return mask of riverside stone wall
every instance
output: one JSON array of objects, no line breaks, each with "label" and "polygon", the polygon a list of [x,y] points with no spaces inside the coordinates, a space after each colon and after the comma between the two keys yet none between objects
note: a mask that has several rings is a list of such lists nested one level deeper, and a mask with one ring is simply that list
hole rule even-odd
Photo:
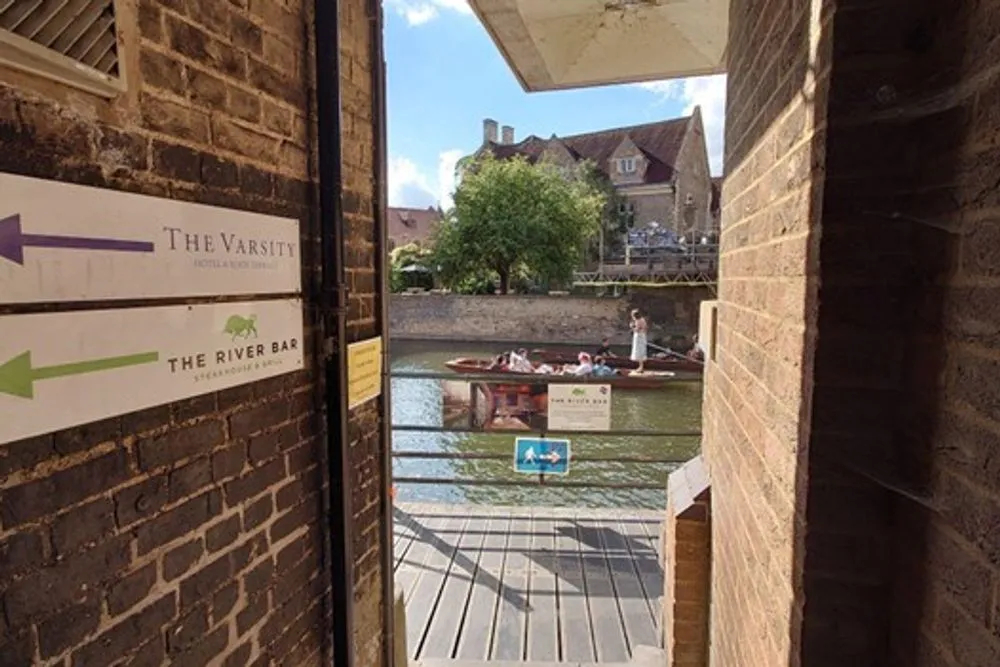
[{"label": "riverside stone wall", "polygon": [[671,287],[636,291],[620,297],[513,295],[393,294],[390,303],[390,333],[394,338],[407,339],[541,343],[593,344],[604,336],[612,336],[615,343],[625,343],[629,340],[628,314],[632,307],[639,307],[649,314],[653,337],[689,336],[697,331],[700,301],[711,298],[709,289],[701,287]]}]

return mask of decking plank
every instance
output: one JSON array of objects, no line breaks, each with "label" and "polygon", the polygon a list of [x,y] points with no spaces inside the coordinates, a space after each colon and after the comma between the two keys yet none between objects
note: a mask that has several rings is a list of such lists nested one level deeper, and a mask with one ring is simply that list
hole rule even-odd
[{"label": "decking plank", "polygon": [[[418,581],[425,570],[424,566],[433,551],[433,547],[426,541],[415,534],[412,544],[405,556],[400,559],[395,574],[395,589],[403,591],[404,603],[408,605]],[[419,523],[423,530],[430,532],[435,532],[444,526],[444,519],[434,518],[407,513],[403,515],[407,523]],[[397,523],[402,523],[398,514],[396,518]],[[407,530],[411,529],[408,525]]]},{"label": "decking plank", "polygon": [[416,542],[416,534],[407,526],[398,521],[394,521],[394,571],[398,570],[399,567],[408,552]]},{"label": "decking plank", "polygon": [[451,562],[436,609],[432,616],[422,645],[418,652],[419,659],[452,658],[462,627],[462,623],[471,594],[489,518],[480,514],[474,514],[469,518]]},{"label": "decking plank", "polygon": [[506,593],[502,579],[504,558],[506,552],[510,518],[509,510],[502,508],[495,508],[493,516],[489,519],[470,598],[468,603],[464,622],[455,657],[462,660],[485,660],[489,658],[492,643],[498,600]]},{"label": "decking plank", "polygon": [[641,644],[659,645],[658,623],[663,580],[658,551],[660,513],[643,511],[418,504],[399,503],[394,538],[397,589],[403,592],[407,610],[407,636],[411,660],[532,661],[539,664],[627,662],[631,647]]},{"label": "decking plank", "polygon": [[504,589],[514,595],[502,596],[499,603],[490,658],[494,660],[524,660],[526,619],[528,604],[528,583],[531,519],[530,508],[512,511],[503,576]]},{"label": "decking plank", "polygon": [[445,524],[441,531],[427,537],[427,541],[430,545],[431,551],[423,566],[424,571],[417,582],[412,595],[413,603],[407,606],[407,644],[410,656],[415,658],[419,650],[428,625],[435,610],[455,550],[467,520],[455,517],[445,519]]},{"label": "decking plank", "polygon": [[601,521],[602,530],[600,532],[610,568],[618,605],[625,630],[627,643],[630,656],[634,647],[641,645],[659,646],[655,622],[648,603],[645,591],[640,582],[634,561],[634,557],[655,558],[649,551],[639,550],[638,554],[630,550],[628,542],[632,539],[622,534],[621,525],[617,519]]},{"label": "decking plank", "polygon": [[546,518],[547,514],[542,510],[533,518],[532,527],[528,601],[530,606],[527,618],[527,637],[526,658],[531,661],[555,662],[559,660],[558,621],[557,594],[554,551],[555,543],[553,521]]},{"label": "decking plank", "polygon": [[606,554],[602,551],[601,526],[600,522],[590,518],[580,518],[577,521],[587,592],[587,599],[591,617],[598,662],[628,662],[629,653],[625,638],[625,633]]},{"label": "decking plank", "polygon": [[565,661],[585,663],[595,662],[596,657],[590,612],[586,597],[587,593],[580,551],[577,527],[572,516],[562,517],[555,523],[556,535],[556,550],[557,590],[559,605],[559,623],[561,658]]},{"label": "decking plank", "polygon": [[662,597],[663,589],[662,555],[650,542],[649,534],[645,528],[645,522],[638,520],[623,519],[620,523],[623,535],[626,539],[626,543],[632,556],[632,564],[644,593],[650,613],[653,618],[658,638],[662,639],[661,617],[661,608],[660,601]]},{"label": "decking plank", "polygon": [[662,619],[662,603],[664,584],[664,575],[662,567],[662,557],[659,532],[662,523],[652,523],[648,521],[636,521],[631,528],[626,523],[626,529],[635,534],[636,543],[645,543],[648,550],[655,555],[655,558],[642,558],[635,561],[638,572],[659,629]]}]

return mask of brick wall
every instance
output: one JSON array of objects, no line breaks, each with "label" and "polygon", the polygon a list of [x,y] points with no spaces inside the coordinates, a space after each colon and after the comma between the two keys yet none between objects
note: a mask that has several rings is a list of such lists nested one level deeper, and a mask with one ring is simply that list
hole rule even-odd
[{"label": "brick wall", "polygon": [[[0,447],[0,665],[178,664],[273,665],[324,664],[331,634],[322,514],[326,443],[320,418],[316,360],[309,354],[304,371]],[[0,170],[297,218],[301,221],[307,299],[316,281],[319,254],[311,184],[313,74],[310,69],[311,4],[302,0],[205,3],[147,0],[118,2],[129,91],[111,102],[16,72],[0,71]],[[369,336],[375,328],[368,25],[364,0],[342,1],[345,211],[349,225],[350,336]],[[357,665],[379,663],[381,637],[378,509],[378,413],[370,406],[351,415],[351,440]]]},{"label": "brick wall", "polygon": [[717,361],[706,368],[703,446],[712,476],[713,565],[711,642],[712,664],[722,667],[798,665],[802,615],[801,592],[802,529],[805,509],[797,494],[807,446],[811,393],[810,380],[815,331],[815,252],[823,156],[826,29],[820,21],[820,0],[735,0],[730,4],[727,105],[718,320]]},{"label": "brick wall", "polygon": [[[379,335],[381,298],[376,292],[375,268],[384,249],[375,245],[378,237],[373,219],[376,200],[372,182],[376,159],[372,127],[370,42],[371,36],[366,10],[367,0],[341,1],[343,152],[344,208],[347,243],[345,258],[349,293],[347,339],[351,342]],[[385,481],[382,477],[382,443],[381,402],[369,402],[352,412],[348,433],[351,464],[353,526],[354,588],[354,648],[357,667],[382,663],[383,586],[380,555],[383,546],[380,516]]]},{"label": "brick wall", "polygon": [[669,476],[666,514],[662,527],[662,547],[664,578],[663,607],[661,621],[667,667],[707,667],[709,663],[709,621],[711,574],[711,499],[703,464],[700,457],[689,462]]},{"label": "brick wall", "polygon": [[607,334],[617,344],[629,343],[628,313],[636,306],[649,313],[652,337],[689,336],[697,332],[700,301],[712,298],[707,287],[676,287],[633,291],[621,298],[516,295],[392,294],[390,304],[390,332],[397,338],[552,344],[557,343],[593,345]]},{"label": "brick wall", "polygon": [[811,448],[804,665],[966,666],[1000,664],[1000,543],[998,539],[1000,422],[996,408],[998,339],[997,274],[997,105],[1000,82],[996,72],[999,9],[995,3],[913,3],[886,1],[840,3],[834,22],[836,60],[831,74],[826,192],[824,199],[819,335]]}]

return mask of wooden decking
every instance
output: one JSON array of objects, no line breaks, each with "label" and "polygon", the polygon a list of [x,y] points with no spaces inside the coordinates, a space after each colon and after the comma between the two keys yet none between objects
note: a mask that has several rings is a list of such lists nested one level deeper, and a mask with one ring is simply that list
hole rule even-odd
[{"label": "wooden decking", "polygon": [[659,620],[663,578],[658,551],[660,514],[646,510],[609,510],[398,504],[395,510],[396,587],[405,598],[407,642],[411,659],[424,660],[446,659],[595,663],[627,663],[634,646],[660,646]]}]

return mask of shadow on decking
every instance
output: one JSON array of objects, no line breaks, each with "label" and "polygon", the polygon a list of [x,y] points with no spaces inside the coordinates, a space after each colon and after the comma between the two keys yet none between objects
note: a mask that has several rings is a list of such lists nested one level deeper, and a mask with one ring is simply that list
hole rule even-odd
[{"label": "shadow on decking", "polygon": [[474,659],[597,662],[626,662],[633,647],[643,644],[659,646],[658,624],[663,577],[658,550],[658,513],[643,511],[548,509],[418,505],[396,506],[396,583],[406,602],[409,653],[413,659]]},{"label": "shadow on decking", "polygon": [[[442,554],[449,557],[451,566],[456,566],[466,572],[470,579],[475,576],[478,568],[477,562],[439,536],[433,531],[426,528],[409,514],[398,507],[394,507],[394,521],[412,531],[415,536],[415,540],[429,545]],[[502,584],[500,580],[488,573],[483,573],[482,582],[499,596],[519,608],[531,610],[525,598]],[[410,564],[416,567],[422,567],[422,564]]]}]

